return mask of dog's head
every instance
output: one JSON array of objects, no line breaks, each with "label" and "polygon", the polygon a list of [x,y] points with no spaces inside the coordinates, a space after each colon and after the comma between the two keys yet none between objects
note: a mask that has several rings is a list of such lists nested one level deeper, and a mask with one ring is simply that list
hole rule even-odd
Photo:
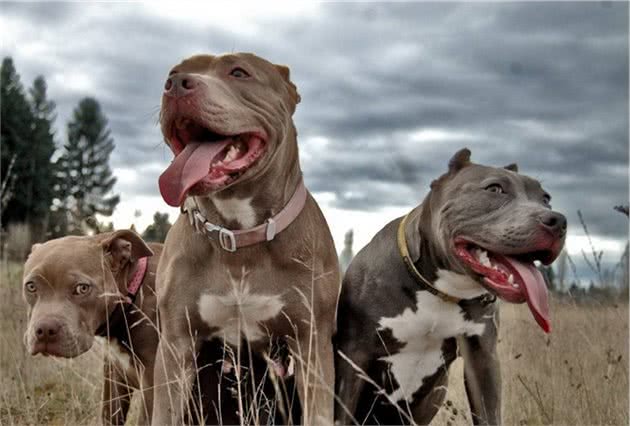
[{"label": "dog's head", "polygon": [[300,99],[295,86],[290,80],[287,66],[273,64],[252,54],[237,53],[219,56],[201,55],[188,58],[171,70],[165,84],[160,117],[161,129],[167,143],[175,155],[175,160],[160,178],[160,189],[164,199],[169,205],[180,206],[186,195],[205,195],[223,190],[264,174],[273,162],[286,163],[297,160],[297,147],[292,116]]},{"label": "dog's head", "polygon": [[567,225],[566,218],[561,214],[552,210],[551,198],[538,181],[519,173],[516,165],[512,164],[503,168],[489,167],[471,163],[469,149],[463,149],[456,153],[449,162],[449,171],[432,183],[430,192],[425,203],[429,207],[423,210],[423,222],[436,241],[439,255],[445,259],[451,269],[471,275],[488,290],[508,302],[521,303],[527,301],[535,317],[544,329],[548,329],[542,306],[547,304],[547,294],[544,280],[533,261],[540,261],[547,266],[555,260],[564,246]]},{"label": "dog's head", "polygon": [[27,347],[31,353],[67,357],[75,357],[88,350],[92,345],[95,332],[109,317],[117,304],[124,301],[127,294],[126,277],[123,273],[131,260],[152,255],[152,251],[136,233],[126,230],[90,236],[80,237],[75,236],[65,237],[34,245],[25,265],[23,277],[23,297],[28,306],[28,324],[24,339]]}]

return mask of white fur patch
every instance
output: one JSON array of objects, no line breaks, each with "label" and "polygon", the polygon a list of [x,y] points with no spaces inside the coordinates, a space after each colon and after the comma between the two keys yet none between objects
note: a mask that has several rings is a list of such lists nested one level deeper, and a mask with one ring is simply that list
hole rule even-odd
[{"label": "white fur patch", "polygon": [[214,197],[212,200],[219,213],[228,220],[236,220],[243,228],[251,228],[257,225],[256,220],[256,215],[251,203],[253,197],[241,199],[232,198],[222,200]]},{"label": "white fur patch", "polygon": [[486,294],[487,290],[480,284],[470,276],[464,274],[460,274],[452,271],[439,269],[437,272],[438,279],[434,282],[434,286],[439,290],[449,295],[462,299],[471,299]]},{"label": "white fur patch", "polygon": [[128,373],[134,370],[131,356],[127,351],[123,349],[118,341],[114,340],[108,340],[107,338],[99,336],[95,336],[95,341],[99,343],[103,353],[110,361],[118,364],[124,373]]},{"label": "white fur patch", "polygon": [[203,321],[211,327],[219,327],[218,331],[214,332],[211,337],[220,337],[232,345],[238,345],[243,336],[249,341],[255,341],[267,335],[259,323],[273,318],[279,314],[284,305],[280,295],[266,295],[252,293],[244,278],[237,282],[231,278],[232,284],[231,292],[225,295],[207,294],[201,295],[198,304],[199,313]]},{"label": "white fur patch", "polygon": [[446,302],[426,291],[418,291],[416,295],[417,299],[417,308],[415,312],[409,308],[405,309],[400,315],[390,318],[381,318],[379,322],[381,330],[389,329],[396,340],[405,344],[398,353],[380,358],[389,363],[391,373],[400,386],[388,396],[394,402],[404,399],[411,401],[413,395],[421,386],[424,379],[436,373],[438,369],[444,362],[441,349],[444,340],[459,335],[482,335],[486,325],[465,320],[462,311],[458,305]]}]

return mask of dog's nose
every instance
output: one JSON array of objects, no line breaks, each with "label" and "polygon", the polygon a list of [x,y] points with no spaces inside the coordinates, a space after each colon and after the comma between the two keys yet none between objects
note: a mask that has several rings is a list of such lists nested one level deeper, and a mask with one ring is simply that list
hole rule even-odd
[{"label": "dog's nose", "polygon": [[565,216],[559,213],[555,212],[545,212],[539,218],[542,225],[551,232],[558,237],[562,237],[565,235],[567,228],[567,222]]},{"label": "dog's nose", "polygon": [[41,342],[46,342],[50,343],[56,341],[60,333],[61,328],[61,324],[58,320],[52,319],[47,319],[41,321],[36,328],[35,332],[37,340]]},{"label": "dog's nose", "polygon": [[183,73],[177,73],[170,76],[166,81],[164,88],[164,94],[167,96],[177,97],[181,97],[189,94],[193,92],[198,88],[200,84],[197,78],[189,74]]}]

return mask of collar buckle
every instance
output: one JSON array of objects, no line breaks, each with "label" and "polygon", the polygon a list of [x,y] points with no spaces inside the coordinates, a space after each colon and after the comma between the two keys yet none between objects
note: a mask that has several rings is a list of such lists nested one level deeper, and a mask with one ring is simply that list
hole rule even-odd
[{"label": "collar buckle", "polygon": [[219,231],[223,228],[221,226],[213,224],[207,221],[204,221],[203,224],[205,231],[209,234],[214,231]]},{"label": "collar buckle", "polygon": [[229,252],[235,252],[237,248],[236,243],[234,232],[226,228],[219,227],[219,242],[221,247],[225,250]]},{"label": "collar buckle", "polygon": [[237,248],[235,235],[233,231],[205,220],[203,223],[204,230],[205,230],[209,238],[212,239],[211,234],[212,232],[217,231],[218,233],[218,241],[221,248],[229,252],[235,252]]}]

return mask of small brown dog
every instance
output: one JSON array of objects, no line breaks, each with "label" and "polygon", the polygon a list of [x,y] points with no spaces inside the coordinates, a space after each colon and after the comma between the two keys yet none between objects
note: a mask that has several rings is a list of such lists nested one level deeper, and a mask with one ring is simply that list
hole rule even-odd
[{"label": "small brown dog", "polygon": [[102,418],[105,424],[124,424],[133,390],[142,390],[144,401],[140,424],[148,423],[151,419],[153,368],[157,346],[155,276],[162,245],[154,243],[147,244],[132,230],[121,230],[92,236],[69,236],[34,245],[25,265],[23,279],[23,294],[28,306],[28,327],[24,337],[30,353],[73,358],[91,349],[95,336],[102,336],[107,343],[105,360]]}]

